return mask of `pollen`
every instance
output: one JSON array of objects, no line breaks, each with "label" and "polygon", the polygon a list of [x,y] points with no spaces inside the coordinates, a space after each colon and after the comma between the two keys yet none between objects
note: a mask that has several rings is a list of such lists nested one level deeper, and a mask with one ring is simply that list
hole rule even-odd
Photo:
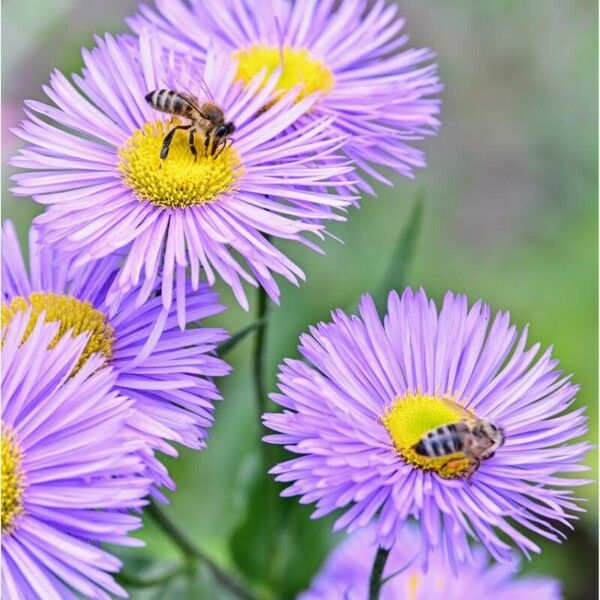
[{"label": "pollen", "polygon": [[237,79],[247,84],[266,67],[267,77],[271,75],[277,67],[282,67],[282,72],[277,87],[281,96],[299,84],[301,88],[297,101],[315,92],[327,93],[334,88],[335,80],[332,72],[322,60],[314,58],[307,49],[297,49],[287,46],[283,48],[260,45],[256,45],[249,48],[235,51],[233,55],[238,62]]},{"label": "pollen", "polygon": [[22,454],[15,438],[15,434],[3,425],[1,431],[0,440],[2,459],[0,481],[1,489],[0,493],[1,499],[1,529],[3,534],[10,533],[14,530],[17,519],[24,511],[23,506],[24,479],[21,467],[22,459]]},{"label": "pollen", "polygon": [[410,575],[409,579],[408,588],[409,588],[408,593],[408,600],[417,600],[418,596],[418,590],[420,582],[420,576],[418,572],[415,572]]},{"label": "pollen", "polygon": [[119,150],[119,169],[122,174],[124,182],[134,193],[138,200],[145,201],[164,208],[185,208],[196,205],[203,205],[214,201],[227,192],[234,191],[242,171],[240,167],[240,157],[230,144],[215,157],[208,155],[204,148],[204,140],[202,135],[197,134],[195,142],[198,154],[196,161],[190,149],[188,131],[176,130],[167,158],[161,159],[160,154],[164,138],[171,128],[178,124],[175,119],[170,122],[159,121],[147,124],[134,132]]},{"label": "pollen", "polygon": [[109,362],[112,357],[115,339],[114,334],[114,329],[108,322],[107,317],[102,311],[95,309],[89,301],[82,301],[70,296],[50,293],[34,292],[27,299],[16,295],[9,304],[3,302],[1,310],[1,319],[2,327],[7,326],[15,315],[19,312],[25,311],[27,307],[31,305],[31,315],[23,338],[24,342],[31,334],[41,312],[45,311],[45,322],[60,322],[59,330],[49,347],[53,348],[70,329],[73,337],[85,332],[91,334],[88,342],[73,373],[76,373],[90,356],[95,353],[101,353]]},{"label": "pollen", "polygon": [[433,396],[409,393],[395,399],[383,417],[382,422],[390,435],[393,445],[405,462],[426,471],[433,471],[445,478],[458,478],[470,468],[471,460],[459,452],[440,457],[428,457],[417,454],[412,447],[429,431],[438,427],[460,421],[464,413],[464,409],[456,402],[456,409],[452,407],[452,402]]}]

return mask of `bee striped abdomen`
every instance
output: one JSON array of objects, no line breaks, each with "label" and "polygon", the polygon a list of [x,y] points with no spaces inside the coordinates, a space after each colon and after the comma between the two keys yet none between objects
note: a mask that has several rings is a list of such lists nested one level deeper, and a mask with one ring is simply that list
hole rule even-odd
[{"label": "bee striped abdomen", "polygon": [[416,453],[425,456],[434,457],[438,457],[460,452],[463,448],[463,440],[455,424],[448,424],[431,431],[422,438],[414,447]]},{"label": "bee striped abdomen", "polygon": [[156,109],[162,112],[175,115],[190,116],[193,109],[189,103],[182,95],[175,91],[167,89],[160,89],[149,93],[145,97],[148,103]]}]

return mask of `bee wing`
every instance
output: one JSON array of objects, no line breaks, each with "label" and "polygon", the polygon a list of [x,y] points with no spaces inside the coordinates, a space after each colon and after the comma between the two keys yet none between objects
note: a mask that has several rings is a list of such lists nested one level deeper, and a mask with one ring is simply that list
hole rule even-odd
[{"label": "bee wing", "polygon": [[208,118],[201,109],[201,103],[198,99],[199,95],[195,89],[199,87],[202,91],[204,96],[212,100],[212,95],[207,85],[202,76],[203,69],[201,64],[195,60],[191,60],[174,53],[170,53],[165,59],[164,64],[165,80],[168,87],[180,93],[191,106],[199,113],[201,117],[208,120]]},{"label": "bee wing", "polygon": [[467,409],[463,406],[452,399],[448,397],[444,397],[440,399],[450,408],[455,411],[457,411],[461,414],[461,418],[466,421],[471,422],[475,421],[476,417]]},{"label": "bee wing", "polygon": [[200,107],[200,104],[196,96],[188,90],[181,90],[179,93],[194,109],[204,120],[209,120],[209,117],[204,113]]},{"label": "bee wing", "polygon": [[462,433],[468,433],[470,432],[470,428],[466,421],[462,420],[464,421],[459,421],[455,423],[454,424],[455,427],[457,432]]},{"label": "bee wing", "polygon": [[199,76],[198,81],[197,79],[198,84],[202,90],[206,95],[211,102],[216,103],[216,102],[206,82],[202,76]]},{"label": "bee wing", "polygon": [[179,89],[189,95],[195,98],[202,97],[215,103],[214,98],[203,76],[204,68],[203,64],[196,60],[185,60],[185,64],[178,75],[178,81]]}]

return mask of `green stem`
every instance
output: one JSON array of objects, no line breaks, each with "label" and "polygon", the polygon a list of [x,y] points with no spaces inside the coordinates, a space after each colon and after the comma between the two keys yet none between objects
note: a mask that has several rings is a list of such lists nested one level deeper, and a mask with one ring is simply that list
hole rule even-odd
[{"label": "green stem", "polygon": [[390,551],[379,547],[374,560],[371,572],[369,587],[369,600],[378,600],[379,598],[381,588],[384,582],[383,579],[383,573],[388,557]]},{"label": "green stem", "polygon": [[381,284],[375,292],[374,297],[379,314],[384,315],[387,309],[387,299],[391,290],[396,289],[401,293],[408,281],[408,273],[413,262],[422,225],[424,209],[424,191],[420,189],[417,194],[411,213],[400,235],[389,261],[387,269]]},{"label": "green stem", "polygon": [[268,298],[266,292],[261,285],[258,290],[257,324],[253,354],[253,368],[254,374],[255,390],[259,420],[267,407],[267,395],[265,381],[265,346],[267,330],[267,316]]},{"label": "green stem", "polygon": [[145,510],[152,517],[155,522],[179,548],[185,558],[192,557],[196,559],[206,567],[217,582],[224,588],[228,590],[235,596],[244,600],[256,600],[253,594],[245,589],[229,575],[224,571],[207,555],[192,542],[185,534],[162,510],[153,500]]}]

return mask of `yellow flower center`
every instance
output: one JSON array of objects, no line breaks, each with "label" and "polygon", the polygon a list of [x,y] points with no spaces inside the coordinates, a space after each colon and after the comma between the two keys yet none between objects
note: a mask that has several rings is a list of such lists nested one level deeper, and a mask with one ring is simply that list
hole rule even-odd
[{"label": "yellow flower center", "polygon": [[118,151],[120,161],[118,167],[122,174],[126,185],[131,188],[140,201],[147,201],[164,208],[184,208],[195,205],[203,205],[215,200],[224,193],[232,191],[241,174],[240,159],[234,148],[230,144],[215,157],[208,156],[204,148],[204,140],[202,135],[196,134],[195,144],[198,152],[196,161],[190,149],[187,131],[177,130],[174,135],[167,158],[163,160],[160,155],[164,137],[178,122],[160,122],[148,123],[135,131]]},{"label": "yellow flower center", "polygon": [[464,416],[464,410],[462,406],[446,398],[442,399],[432,396],[409,393],[402,397],[396,398],[382,419],[384,425],[389,433],[394,446],[403,459],[408,463],[427,471],[434,471],[444,478],[457,478],[466,472],[470,466],[472,460],[465,457],[463,453],[459,452],[439,457],[429,457],[418,454],[413,448],[426,433],[439,427],[460,421]]},{"label": "yellow flower center", "polygon": [[84,332],[91,334],[89,340],[73,373],[77,372],[92,353],[101,353],[107,360],[111,359],[115,340],[113,327],[108,323],[106,315],[93,307],[89,301],[82,301],[70,296],[39,292],[33,292],[28,299],[16,295],[9,304],[3,303],[1,309],[1,322],[3,327],[7,326],[16,314],[26,310],[29,304],[31,308],[31,315],[23,338],[24,342],[32,332],[41,312],[45,310],[45,322],[60,322],[59,330],[49,347],[53,348],[67,331],[72,330],[73,338]]},{"label": "yellow flower center", "polygon": [[286,46],[284,48],[256,45],[249,48],[235,51],[232,56],[238,61],[237,79],[247,85],[265,67],[269,77],[277,67],[282,67],[282,72],[276,89],[281,97],[295,86],[300,85],[301,89],[297,101],[317,91],[325,93],[331,90],[334,86],[335,80],[333,74],[323,61],[312,57],[307,49],[297,49]]},{"label": "yellow flower center", "polygon": [[21,469],[21,462],[22,456],[21,451],[17,443],[13,432],[3,426],[1,430],[0,440],[2,459],[0,480],[1,490],[0,494],[1,498],[1,529],[3,533],[9,533],[14,529],[16,519],[23,511],[23,494],[24,486],[23,475]]}]

